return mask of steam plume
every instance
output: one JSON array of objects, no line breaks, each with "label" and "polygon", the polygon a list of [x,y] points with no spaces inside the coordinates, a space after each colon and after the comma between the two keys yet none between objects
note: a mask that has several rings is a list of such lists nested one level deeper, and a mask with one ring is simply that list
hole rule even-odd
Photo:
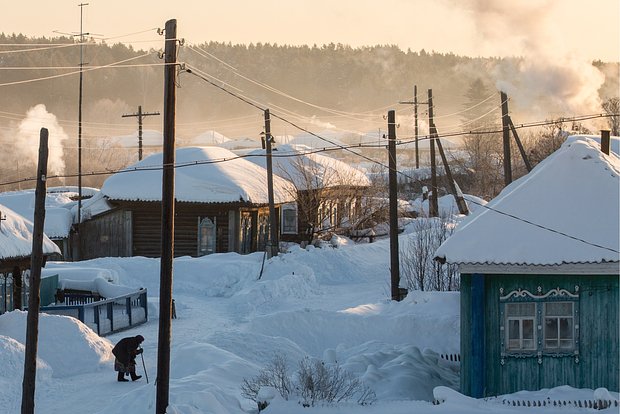
[{"label": "steam plume", "polygon": [[44,104],[39,104],[27,110],[26,118],[21,121],[17,127],[12,138],[13,147],[11,156],[17,159],[24,160],[29,164],[37,165],[39,145],[40,129],[44,127],[48,129],[49,133],[48,145],[49,147],[48,170],[48,174],[52,175],[63,174],[65,166],[63,158],[64,152],[63,147],[63,143],[68,137],[59,124],[55,115],[48,112]]}]

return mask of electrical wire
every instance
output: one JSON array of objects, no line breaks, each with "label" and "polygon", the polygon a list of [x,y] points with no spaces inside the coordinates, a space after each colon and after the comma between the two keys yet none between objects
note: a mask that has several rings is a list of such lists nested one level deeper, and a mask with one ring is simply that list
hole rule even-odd
[{"label": "electrical wire", "polygon": [[364,121],[358,118],[360,116],[377,116],[373,114],[348,112],[322,106],[311,103],[293,96],[267,84],[250,78],[240,73],[238,69],[224,61],[216,56],[205,50],[196,46],[190,45],[189,49],[203,57],[209,57],[217,61],[232,71],[235,75],[240,77],[245,80],[279,95],[314,108],[343,117],[358,121]]},{"label": "electrical wire", "polygon": [[[127,62],[139,59],[153,54],[152,52],[148,52],[141,55],[105,65],[100,66],[96,67],[89,67],[85,69],[80,70],[62,74],[43,77],[32,79],[28,79],[19,81],[15,81],[4,83],[0,83],[0,87],[4,86],[8,86],[29,83],[52,79],[78,74],[81,72],[88,72],[101,69],[115,67],[122,67],[121,64]],[[162,64],[156,64],[159,65],[167,65],[164,63]],[[129,65],[130,67],[135,65]]]},{"label": "electrical wire", "polygon": [[[45,47],[39,47],[24,49],[1,51],[0,50],[0,54],[20,53],[27,52],[40,51],[64,48],[80,45],[79,43],[72,43],[70,44],[61,44]],[[10,45],[0,45],[1,46],[12,46]],[[19,45],[23,47],[23,44]]]}]

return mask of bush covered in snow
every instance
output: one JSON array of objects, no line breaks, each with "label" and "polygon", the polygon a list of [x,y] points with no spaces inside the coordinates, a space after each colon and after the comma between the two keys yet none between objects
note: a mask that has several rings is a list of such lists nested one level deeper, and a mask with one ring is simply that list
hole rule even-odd
[{"label": "bush covered in snow", "polygon": [[283,399],[287,400],[293,396],[299,398],[299,403],[307,407],[323,403],[330,404],[355,400],[358,404],[365,405],[372,404],[376,399],[375,393],[360,380],[356,378],[336,363],[328,363],[322,360],[305,357],[299,362],[297,372],[292,377],[288,371],[288,364],[286,358],[281,354],[275,354],[274,357],[258,375],[248,380],[244,378],[241,388],[242,396],[256,402],[260,410],[264,409],[269,402],[262,398],[262,390],[269,389],[275,389]]}]

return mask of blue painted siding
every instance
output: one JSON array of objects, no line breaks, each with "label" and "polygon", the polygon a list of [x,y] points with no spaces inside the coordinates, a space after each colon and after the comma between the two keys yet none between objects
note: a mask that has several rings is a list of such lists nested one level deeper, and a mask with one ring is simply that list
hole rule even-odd
[{"label": "blue painted siding", "polygon": [[[578,388],[595,388],[604,387],[612,391],[619,391],[620,368],[619,364],[620,336],[619,303],[619,276],[486,275],[482,276],[463,274],[461,279],[461,392],[467,395],[479,397],[511,393],[521,390],[534,390],[564,385],[568,385]],[[501,364],[500,302],[500,287],[506,292],[522,289],[535,293],[540,286],[543,293],[558,288],[574,292],[575,286],[579,286],[578,312],[579,316],[579,362],[572,356],[559,357],[543,355],[539,364],[537,357],[506,357]],[[480,294],[477,289],[481,283],[478,278],[484,278],[483,307],[482,316],[478,316],[481,311],[479,302]],[[478,333],[482,324],[484,333]],[[482,395],[478,395],[482,384]]]}]

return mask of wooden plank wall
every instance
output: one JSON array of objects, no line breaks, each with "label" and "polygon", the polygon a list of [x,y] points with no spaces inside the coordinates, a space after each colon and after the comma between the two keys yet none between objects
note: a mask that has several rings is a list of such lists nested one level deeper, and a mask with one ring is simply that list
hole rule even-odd
[{"label": "wooden plank wall", "polygon": [[113,210],[99,216],[94,220],[89,220],[81,223],[79,230],[81,237],[79,238],[80,244],[80,260],[85,260],[100,257],[126,257],[131,256],[131,211]]},{"label": "wooden plank wall", "polygon": [[[175,207],[175,238],[174,253],[175,257],[184,256],[197,256],[198,218],[208,217],[216,220],[217,243],[216,252],[228,252],[229,247],[228,242],[229,212],[230,206],[224,204],[220,207],[213,207],[205,208],[203,204],[177,203]],[[149,257],[161,257],[161,209],[159,203],[145,203],[140,206],[132,205],[133,217],[133,255]]]},{"label": "wooden plank wall", "polygon": [[[519,276],[511,275],[485,275],[485,324],[484,397],[511,393],[521,390],[535,390],[565,385],[574,387],[595,389],[601,387],[617,392],[619,388],[620,369],[619,364],[620,334],[619,306],[620,302],[618,276],[586,276],[536,275]],[[577,285],[580,291],[579,310],[579,325],[580,355],[578,364],[572,356],[561,357],[543,356],[541,365],[535,357],[519,358],[506,358],[504,364],[500,363],[501,348],[499,322],[499,290],[503,287],[505,293],[521,288],[534,293],[539,285],[545,293],[558,287],[573,292]],[[472,386],[471,307],[471,275],[461,275],[461,392],[471,396]]]}]

